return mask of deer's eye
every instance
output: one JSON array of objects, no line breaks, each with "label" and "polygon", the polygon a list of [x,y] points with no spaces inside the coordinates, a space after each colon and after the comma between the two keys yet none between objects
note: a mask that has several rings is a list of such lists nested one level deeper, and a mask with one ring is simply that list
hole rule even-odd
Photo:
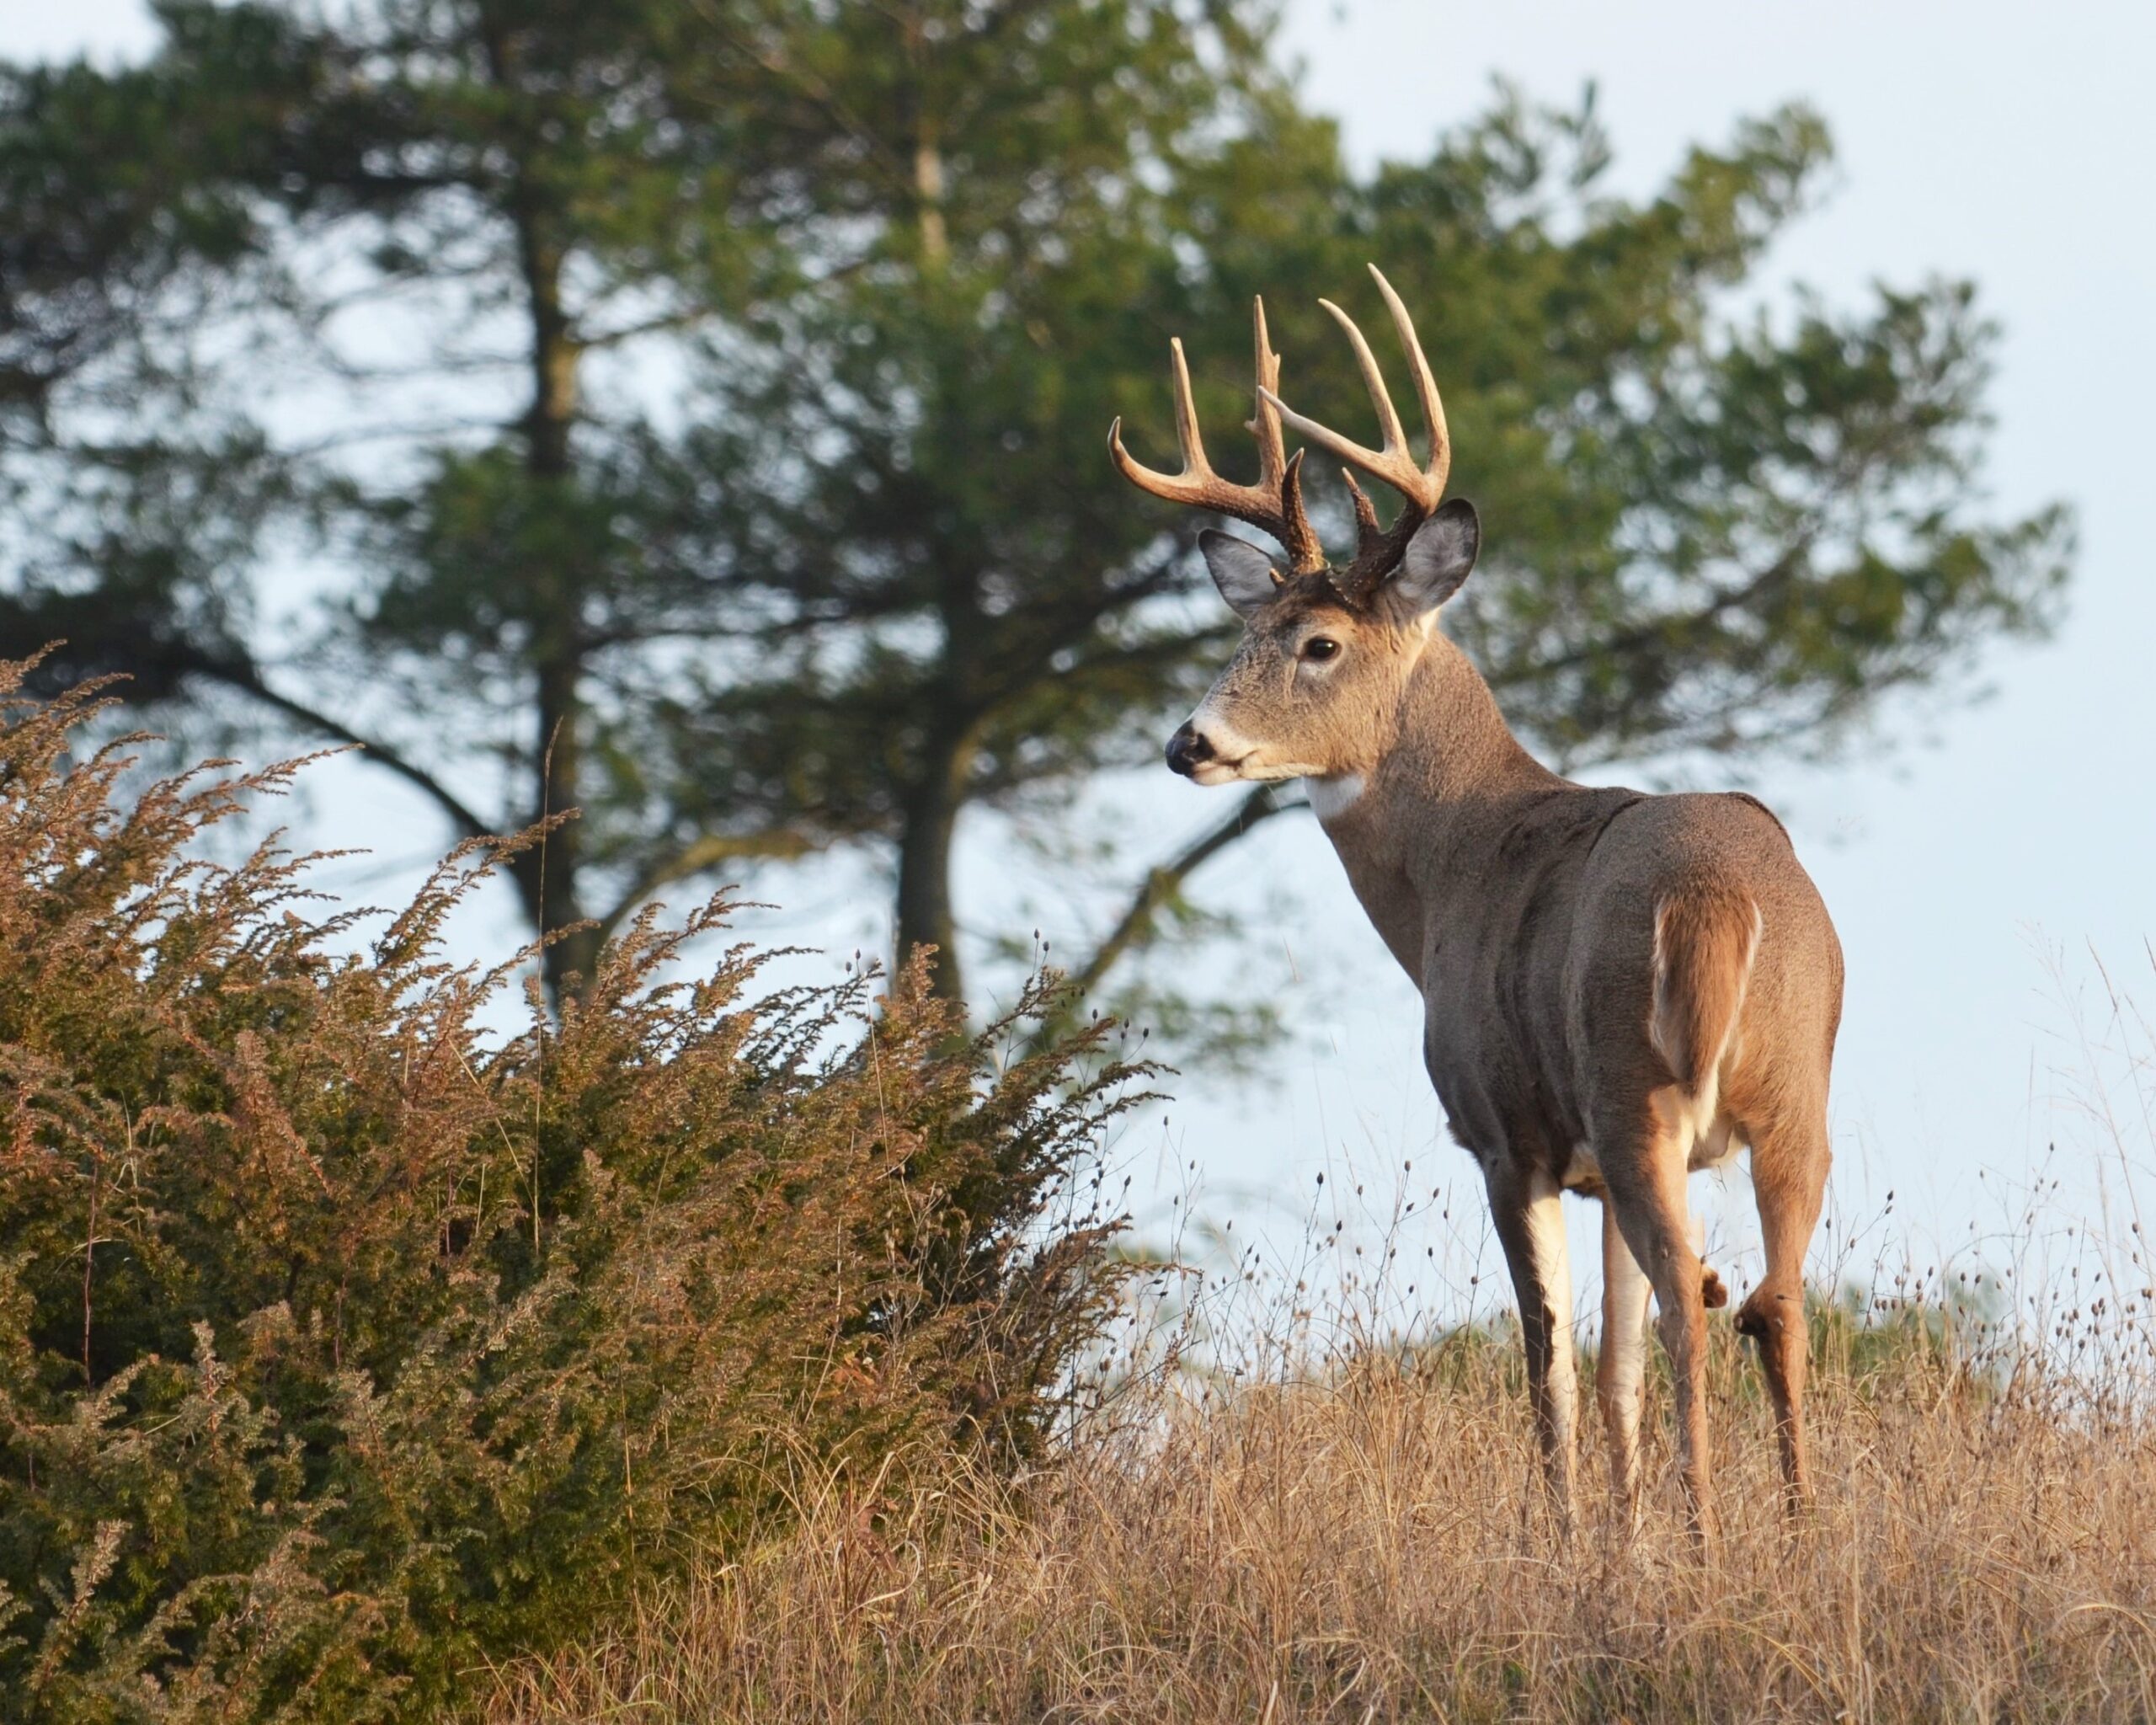
[{"label": "deer's eye", "polygon": [[1322,636],[1314,636],[1305,642],[1301,649],[1304,658],[1315,661],[1327,660],[1337,655],[1340,649],[1338,643],[1332,638]]}]

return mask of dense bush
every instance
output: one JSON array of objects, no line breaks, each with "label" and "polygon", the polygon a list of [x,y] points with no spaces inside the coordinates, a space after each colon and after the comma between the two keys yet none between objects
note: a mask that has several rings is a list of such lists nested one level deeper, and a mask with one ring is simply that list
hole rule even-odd
[{"label": "dense bush", "polygon": [[474,970],[446,956],[443,921],[505,847],[462,851],[385,927],[313,900],[304,862],[269,845],[232,866],[208,856],[204,833],[291,777],[208,769],[123,798],[125,747],[72,755],[88,705],[24,702],[18,666],[0,675],[0,1710],[11,1720],[399,1717],[438,1713],[485,1663],[592,1631],[631,1590],[783,1515],[792,1478],[901,1464],[1006,1468],[1039,1444],[1117,1284],[1088,1163],[1143,1073],[1115,1060],[1099,1027],[1043,1053],[1022,1034],[1046,993],[984,1037],[969,1037],[907,977],[878,1011],[865,982],[754,997],[757,957],[738,946],[688,981],[684,948],[723,921],[717,903],[672,931],[642,920],[554,1021],[519,985],[529,965]]}]

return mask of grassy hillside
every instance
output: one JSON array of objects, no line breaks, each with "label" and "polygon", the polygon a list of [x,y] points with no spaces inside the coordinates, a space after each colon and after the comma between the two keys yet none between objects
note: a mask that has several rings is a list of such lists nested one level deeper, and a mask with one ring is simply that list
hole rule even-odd
[{"label": "grassy hillside", "polygon": [[1714,1376],[1724,1535],[1703,1560],[1685,1541],[1671,1490],[1650,1506],[1636,1537],[1596,1516],[1569,1551],[1555,1543],[1529,1482],[1532,1448],[1514,1344],[1469,1332],[1407,1358],[1365,1352],[1302,1381],[1204,1386],[1182,1376],[1146,1385],[1055,1464],[1017,1488],[974,1472],[917,1487],[858,1479],[805,1491],[796,1520],[743,1556],[710,1559],[619,1632],[504,1674],[494,1708],[498,1722],[1118,1720],[1520,1722],[2148,1720],[2156,1702],[2156,1426],[1996,1358],[1966,1358],[1936,1319],[1861,1327],[1845,1309],[1819,1314],[1822,1361],[1814,1382],[1820,1509],[1815,1525],[1791,1537],[1779,1519],[1771,1432],[1752,1364],[1721,1327]]}]

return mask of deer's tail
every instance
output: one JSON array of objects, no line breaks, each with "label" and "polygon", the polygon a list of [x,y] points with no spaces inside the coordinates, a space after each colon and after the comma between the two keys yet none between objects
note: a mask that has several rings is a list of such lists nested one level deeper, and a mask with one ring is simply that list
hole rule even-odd
[{"label": "deer's tail", "polygon": [[1653,945],[1653,988],[1649,1038],[1682,1088],[1696,1097],[1716,1087],[1721,1067],[1734,1039],[1761,937],[1764,919],[1755,901],[1742,892],[1702,884],[1668,892],[1657,904]]}]

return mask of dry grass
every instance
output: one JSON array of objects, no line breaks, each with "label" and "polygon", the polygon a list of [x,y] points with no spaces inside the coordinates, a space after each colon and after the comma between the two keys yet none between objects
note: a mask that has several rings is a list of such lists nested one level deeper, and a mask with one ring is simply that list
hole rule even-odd
[{"label": "dry grass", "polygon": [[1714,1391],[1725,1527],[1704,1559],[1689,1550],[1667,1488],[1633,1540],[1596,1515],[1569,1550],[1555,1543],[1530,1481],[1530,1440],[1510,1341],[1470,1331],[1406,1358],[1366,1349],[1312,1379],[1200,1390],[1183,1374],[1150,1381],[1017,1493],[963,1480],[905,1496],[827,1481],[792,1530],[647,1607],[628,1633],[502,1674],[499,1720],[2144,1720],[2156,1716],[2156,1459],[2146,1418],[2095,1400],[2027,1357],[2017,1380],[1913,1322],[1886,1337],[1823,1314],[1814,1424],[1821,1490],[1817,1522],[1792,1538],[1777,1512],[1771,1441],[1753,1364],[1721,1329]]},{"label": "dry grass", "polygon": [[[875,1474],[803,1473],[787,1527],[691,1567],[688,1585],[644,1600],[626,1631],[494,1673],[496,1725],[577,1721],[1956,1721],[2156,1719],[2156,1300],[2140,1198],[2156,1167],[2156,1028],[2101,965],[2083,985],[2059,969],[2058,1144],[2017,1181],[1977,1166],[1967,1234],[1924,1256],[1893,1213],[1834,1218],[1820,1241],[1820,1267],[1854,1294],[1816,1308],[1811,1409],[1818,1509],[1796,1533],[1781,1520],[1772,1433],[1755,1359],[1717,1315],[1710,1377],[1721,1532],[1702,1554],[1683,1532],[1665,1437],[1667,1385],[1651,1386],[1648,1465],[1658,1487],[1637,1532],[1614,1524],[1600,1490],[1598,1423],[1587,1413],[1584,1528],[1569,1546],[1556,1538],[1535,1479],[1517,1334],[1501,1324],[1431,1332],[1433,1311],[1488,1311],[1486,1246],[1473,1194],[1340,1169],[1312,1192],[1300,1243],[1284,1256],[1225,1232],[1150,1267],[1142,1307],[1096,1360],[1091,1413],[1028,1478],[897,1487]],[[2098,1199],[2085,1218],[2058,1177],[2072,1171]]]}]

